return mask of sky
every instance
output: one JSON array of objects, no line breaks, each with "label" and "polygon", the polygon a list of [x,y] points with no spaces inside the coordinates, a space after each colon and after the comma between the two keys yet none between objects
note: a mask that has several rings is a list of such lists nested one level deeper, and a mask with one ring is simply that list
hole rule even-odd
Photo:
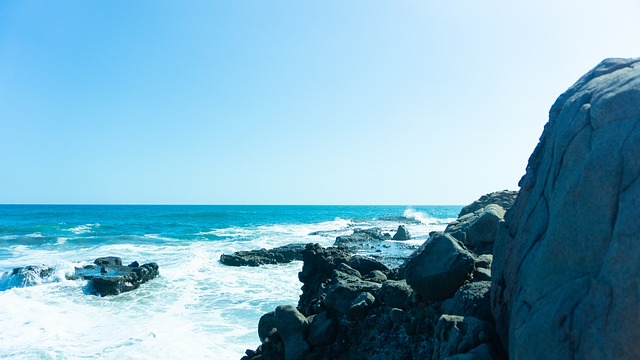
[{"label": "sky", "polygon": [[251,1],[80,0],[32,1],[2,0],[0,6],[0,203],[95,204],[382,204],[412,205],[467,204],[485,193],[505,189],[515,190],[547,121],[549,108],[560,94],[606,57],[640,57],[640,2],[634,0],[582,1],[375,1]]}]

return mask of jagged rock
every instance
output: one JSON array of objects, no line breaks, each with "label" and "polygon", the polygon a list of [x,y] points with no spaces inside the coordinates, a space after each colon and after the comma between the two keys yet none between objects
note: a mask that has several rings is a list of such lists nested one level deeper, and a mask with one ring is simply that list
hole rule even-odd
[{"label": "jagged rock", "polygon": [[491,281],[480,281],[466,284],[460,287],[453,297],[442,302],[442,312],[446,314],[457,315],[465,317],[470,316],[489,322],[493,321],[491,312],[490,295],[490,291]]},{"label": "jagged rock", "polygon": [[353,234],[349,235],[341,236],[337,237],[334,246],[346,246],[351,247],[355,245],[361,245],[362,243],[373,242],[377,242],[384,241],[390,239],[390,236],[385,236],[379,228],[370,228],[368,229],[354,229]]},{"label": "jagged rock", "polygon": [[303,359],[309,351],[309,345],[305,340],[309,326],[306,318],[293,306],[278,306],[275,311],[275,322],[277,330],[284,343],[284,355],[285,360],[292,360]]},{"label": "jagged rock", "polygon": [[324,301],[324,305],[331,310],[344,314],[348,314],[352,304],[357,297],[363,292],[375,293],[381,286],[380,284],[373,282],[360,280],[359,278],[353,277],[349,278],[341,277],[337,282],[329,286]]},{"label": "jagged rock", "polygon": [[89,280],[89,284],[93,293],[100,296],[115,295],[136,289],[142,284],[154,278],[159,274],[157,263],[149,263],[142,265],[132,267],[126,266],[122,266],[122,260],[118,257],[103,257],[95,260],[93,265],[88,265],[81,268],[76,268],[74,274],[68,277],[71,279],[82,279]]},{"label": "jagged rock", "polygon": [[349,313],[348,315],[352,318],[359,319],[364,317],[375,302],[375,297],[371,293],[367,292],[362,292],[354,299],[349,308]]},{"label": "jagged rock", "polygon": [[53,268],[46,265],[39,266],[30,266],[15,268],[10,272],[3,273],[0,277],[0,291],[16,287],[21,287],[32,286],[40,283],[45,279],[49,277],[53,274]]},{"label": "jagged rock", "polygon": [[233,254],[223,254],[220,256],[220,260],[224,265],[233,266],[250,266],[254,267],[267,264],[289,263],[295,260],[302,260],[302,252],[305,248],[307,244],[298,244],[296,243],[270,249],[264,249],[234,252]]},{"label": "jagged rock", "polygon": [[394,280],[388,280],[383,283],[378,293],[381,303],[389,307],[394,308],[405,309],[409,300],[413,292],[410,286],[403,280],[396,281]]},{"label": "jagged rock", "polygon": [[310,322],[310,327],[307,342],[312,346],[325,346],[331,343],[336,338],[337,325],[335,321],[329,316],[328,312],[322,312],[312,316]]},{"label": "jagged rock", "polygon": [[324,248],[317,244],[307,244],[303,253],[303,267],[298,276],[299,280],[302,284],[302,292],[298,304],[298,309],[304,314],[308,316],[316,313],[322,308],[318,306],[322,296],[326,291],[325,282],[332,276],[333,272],[339,264],[344,264],[348,263],[351,257],[347,251],[343,249],[334,247]]},{"label": "jagged rock", "polygon": [[491,270],[486,268],[476,268],[476,269],[473,273],[473,277],[472,281],[476,282],[477,281],[491,281]]},{"label": "jagged rock", "polygon": [[370,272],[364,278],[364,280],[370,281],[382,284],[384,282],[388,279],[386,275],[382,271],[376,270],[374,270]]},{"label": "jagged rock", "polygon": [[493,341],[492,339],[496,337],[495,332],[489,323],[473,317],[465,317],[445,314],[440,317],[435,330],[435,339],[434,352],[432,358],[433,360],[448,359],[455,355],[469,353],[485,343],[489,348],[490,358],[494,358],[494,351],[489,344]]},{"label": "jagged rock", "polygon": [[640,295],[638,283],[640,276],[640,180],[640,59],[608,59],[598,65],[558,98],[550,111],[549,119],[538,145],[529,160],[526,173],[520,182],[521,190],[513,206],[508,212],[495,244],[492,268],[492,308],[498,329],[511,359],[637,359],[640,334]]},{"label": "jagged rock", "polygon": [[393,235],[392,239],[395,240],[399,240],[401,241],[406,240],[410,240],[411,236],[409,232],[404,225],[399,225],[397,230],[395,234]]},{"label": "jagged rock", "polygon": [[504,219],[505,210],[500,206],[496,204],[487,204],[487,205],[473,212],[461,216],[455,221],[448,225],[445,231],[461,242],[469,249],[477,254],[487,254],[492,252],[500,221]]},{"label": "jagged rock", "polygon": [[475,260],[469,252],[459,245],[457,241],[448,234],[436,233],[419,248],[414,256],[407,261],[404,268],[407,283],[418,293],[428,300],[443,300],[452,296],[461,285],[470,278],[474,270]]},{"label": "jagged rock", "polygon": [[266,313],[260,318],[258,325],[258,333],[261,343],[265,343],[268,337],[277,331],[276,326],[275,311],[270,312]]},{"label": "jagged rock", "polygon": [[487,194],[482,196],[471,204],[464,207],[461,210],[458,216],[459,218],[467,214],[472,213],[485,207],[490,204],[494,204],[499,206],[503,208],[504,210],[508,210],[513,204],[518,194],[518,191],[503,190]]},{"label": "jagged rock", "polygon": [[359,271],[362,275],[366,275],[375,270],[381,271],[386,274],[389,270],[389,268],[377,260],[370,257],[359,255],[353,255],[348,263],[349,266]]}]

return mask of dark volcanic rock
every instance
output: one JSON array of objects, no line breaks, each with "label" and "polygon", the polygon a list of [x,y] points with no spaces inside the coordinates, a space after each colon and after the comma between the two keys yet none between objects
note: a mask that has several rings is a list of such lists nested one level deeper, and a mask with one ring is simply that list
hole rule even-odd
[{"label": "dark volcanic rock", "polygon": [[304,266],[298,275],[299,281],[303,283],[302,290],[298,304],[298,309],[304,314],[308,316],[320,312],[321,310],[319,301],[326,292],[325,282],[329,279],[338,265],[348,263],[352,256],[344,249],[338,248],[324,248],[317,244],[307,244],[303,253]]},{"label": "dark volcanic rock", "polygon": [[411,236],[409,232],[404,225],[399,225],[397,230],[395,234],[393,235],[392,239],[395,240],[410,240]]},{"label": "dark volcanic rock", "polygon": [[475,211],[461,216],[455,221],[449,224],[444,233],[448,233],[461,242],[470,250],[477,254],[485,254],[492,253],[494,243],[500,223],[504,219],[505,210],[500,206],[496,204],[489,204]]},{"label": "dark volcanic rock", "polygon": [[417,250],[415,255],[406,262],[405,269],[406,281],[413,289],[425,298],[431,300],[443,300],[452,296],[456,291],[466,280],[470,279],[474,270],[475,259],[469,252],[459,245],[457,241],[448,234],[436,233]]},{"label": "dark volcanic rock", "polygon": [[39,266],[30,266],[15,268],[10,272],[6,272],[0,276],[0,291],[16,287],[32,286],[40,283],[47,278],[49,278],[53,273],[53,268],[45,265]]},{"label": "dark volcanic rock", "polygon": [[155,262],[137,266],[122,266],[121,258],[115,257],[105,257],[96,259],[93,265],[88,265],[82,268],[76,268],[72,279],[83,279],[88,280],[93,293],[100,296],[115,295],[136,289],[142,284],[154,278],[158,275],[158,266]]},{"label": "dark volcanic rock", "polygon": [[482,196],[471,204],[464,207],[461,210],[458,216],[459,218],[467,214],[472,213],[481,209],[485,207],[490,204],[498,205],[505,210],[511,208],[518,194],[518,191],[503,190],[487,194]]},{"label": "dark volcanic rock", "polygon": [[640,59],[608,59],[598,65],[558,98],[550,111],[549,119],[538,145],[529,160],[526,174],[520,181],[521,190],[513,206],[508,212],[495,244],[492,268],[492,308],[499,332],[512,359],[637,359],[640,334],[640,294],[638,282],[640,278],[640,124]]},{"label": "dark volcanic rock", "polygon": [[378,242],[388,240],[390,239],[390,236],[385,236],[379,228],[370,228],[368,229],[354,229],[353,234],[349,235],[341,236],[337,237],[334,246],[350,246],[359,245],[363,243],[372,242]]},{"label": "dark volcanic rock", "polygon": [[[473,317],[465,317],[445,314],[441,316],[435,330],[435,341],[434,352],[432,358],[434,360],[449,359],[490,359],[498,357],[494,351],[488,344],[497,336],[491,324]],[[467,357],[462,357],[463,353],[471,355]],[[475,350],[483,345],[483,349]]]},{"label": "dark volcanic rock", "polygon": [[288,263],[297,260],[302,260],[302,252],[307,244],[290,244],[271,249],[262,249],[256,250],[235,252],[229,255],[223,253],[220,257],[220,261],[225,265],[232,266],[258,266],[268,264]]},{"label": "dark volcanic rock", "polygon": [[459,288],[454,297],[448,299],[442,303],[442,313],[463,316],[472,316],[487,321],[493,321],[491,312],[490,295],[490,291],[491,281],[479,281],[466,284]]}]

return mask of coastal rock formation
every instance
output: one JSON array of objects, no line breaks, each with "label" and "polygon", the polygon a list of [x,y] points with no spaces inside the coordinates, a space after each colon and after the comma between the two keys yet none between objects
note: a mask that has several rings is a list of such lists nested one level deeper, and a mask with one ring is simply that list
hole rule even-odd
[{"label": "coastal rock formation", "polygon": [[306,244],[298,244],[296,243],[270,249],[264,249],[234,252],[233,254],[222,254],[220,257],[220,262],[229,266],[250,266],[254,267],[267,264],[289,263],[295,260],[302,260],[302,250],[305,248]]},{"label": "coastal rock formation", "polygon": [[458,218],[447,226],[444,232],[449,234],[461,242],[469,249],[478,254],[491,254],[493,251],[494,241],[496,238],[500,222],[504,219],[505,212],[512,206],[518,193],[517,191],[504,190],[487,194],[462,209]]},{"label": "coastal rock formation", "polygon": [[518,194],[518,191],[503,190],[490,193],[482,196],[477,200],[470,204],[462,208],[458,216],[460,218],[467,214],[475,212],[491,204],[499,206],[506,210],[511,208]]},{"label": "coastal rock formation", "polygon": [[30,266],[15,268],[10,272],[3,273],[0,277],[0,291],[1,291],[16,287],[23,287],[36,285],[42,283],[47,278],[52,276],[54,269],[46,265],[39,266]]},{"label": "coastal rock formation", "polygon": [[412,288],[425,298],[429,300],[443,300],[453,295],[459,287],[463,285],[465,281],[469,280],[475,268],[474,256],[465,249],[452,237],[448,234],[442,233],[436,233],[417,250],[414,256],[408,260],[405,266],[405,274],[407,282]]},{"label": "coastal rock formation", "polygon": [[368,229],[354,229],[353,233],[350,235],[341,236],[337,237],[334,246],[354,246],[360,245],[364,243],[371,242],[378,242],[388,240],[391,238],[389,234],[383,234],[380,228],[370,228]]},{"label": "coastal rock formation", "polygon": [[640,246],[637,241],[640,230],[640,64],[640,59],[609,59],[602,62],[561,95],[550,110],[550,117],[538,145],[529,160],[526,173],[520,182],[521,190],[512,208],[507,213],[495,244],[492,268],[492,309],[499,333],[512,359],[638,359],[638,340],[640,336]]},{"label": "coastal rock formation", "polygon": [[411,236],[409,232],[404,225],[399,225],[397,230],[395,234],[393,235],[392,239],[395,240],[402,240],[400,241],[406,240],[410,240]]},{"label": "coastal rock formation", "polygon": [[159,274],[157,263],[148,263],[140,266],[138,262],[134,262],[127,266],[123,266],[121,258],[112,256],[99,258],[95,260],[93,265],[88,265],[81,268],[76,268],[74,274],[68,277],[71,279],[82,279],[89,280],[89,286],[90,292],[100,296],[115,295],[136,289],[142,284],[154,278]]},{"label": "coastal rock formation", "polygon": [[[493,359],[505,359],[496,331],[490,308],[491,254],[474,254],[448,233],[436,232],[408,259],[401,269],[391,269],[373,258],[352,254],[348,248],[340,247],[323,248],[317,244],[307,244],[302,253],[304,265],[298,276],[303,285],[296,312],[289,306],[287,311],[296,314],[289,317],[298,320],[287,323],[277,320],[275,311],[265,314],[259,321],[258,332],[261,343],[257,350],[247,350],[245,359],[282,359],[294,356],[310,359]],[[459,232],[471,241],[477,241],[476,234],[463,227]]]}]

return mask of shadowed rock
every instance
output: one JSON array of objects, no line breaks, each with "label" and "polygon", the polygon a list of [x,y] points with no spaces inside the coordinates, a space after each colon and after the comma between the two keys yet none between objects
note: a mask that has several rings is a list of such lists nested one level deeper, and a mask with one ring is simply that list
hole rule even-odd
[{"label": "shadowed rock", "polygon": [[511,208],[519,192],[517,191],[502,190],[504,191],[499,191],[490,193],[482,196],[471,204],[464,207],[461,210],[458,216],[459,218],[467,214],[472,213],[481,209],[485,207],[490,204],[494,204],[499,206],[506,210]]},{"label": "shadowed rock", "polygon": [[492,308],[499,332],[512,359],[637,359],[640,334],[640,294],[638,283],[640,276],[640,141],[640,59],[607,59],[589,72],[557,99],[550,111],[549,119],[538,145],[529,160],[526,173],[520,182],[521,190],[513,206],[507,213],[495,244],[492,268]]},{"label": "shadowed rock", "polygon": [[404,225],[399,225],[397,230],[395,234],[393,235],[392,239],[395,240],[402,240],[400,241],[406,240],[410,240],[411,236],[409,232]]},{"label": "shadowed rock", "polygon": [[468,251],[461,247],[455,239],[448,234],[436,233],[417,250],[415,255],[406,262],[405,269],[406,281],[414,290],[428,300],[443,300],[452,296],[463,283],[470,278],[474,270],[475,259]]}]

